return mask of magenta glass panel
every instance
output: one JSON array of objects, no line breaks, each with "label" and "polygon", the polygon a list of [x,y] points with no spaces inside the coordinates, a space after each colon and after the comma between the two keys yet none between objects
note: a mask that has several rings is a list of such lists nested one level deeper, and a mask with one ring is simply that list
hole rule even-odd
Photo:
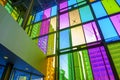
[{"label": "magenta glass panel", "polygon": [[60,29],[66,28],[69,27],[69,22],[68,13],[66,13],[61,15],[60,16]]},{"label": "magenta glass panel", "polygon": [[110,18],[116,29],[119,35],[120,35],[120,14],[116,15],[111,17]]},{"label": "magenta glass panel", "polygon": [[49,18],[50,17],[51,9],[52,8],[49,8],[45,10],[44,11],[43,19]]},{"label": "magenta glass panel", "polygon": [[97,27],[95,23],[96,22],[90,22],[92,23],[88,23],[84,25],[83,26],[84,31],[87,43],[93,42],[101,40]]},{"label": "magenta glass panel", "polygon": [[88,49],[91,65],[94,77],[94,80],[115,80],[113,74],[113,73],[110,66],[108,59],[106,55],[106,53],[103,46],[99,46],[101,47],[91,48]]},{"label": "magenta glass panel", "polygon": [[[40,29],[40,36],[43,35],[47,34],[49,31],[50,22],[49,19],[48,20],[42,21]],[[47,52],[47,48],[48,36],[44,36],[46,37],[39,38],[38,43],[38,45],[43,52],[46,53]]]},{"label": "magenta glass panel", "polygon": [[[59,4],[59,8],[63,10],[61,10],[59,11],[62,12],[67,10],[69,9],[65,7],[68,7],[68,2],[67,1]],[[63,8],[64,8],[65,9],[63,9]]]}]

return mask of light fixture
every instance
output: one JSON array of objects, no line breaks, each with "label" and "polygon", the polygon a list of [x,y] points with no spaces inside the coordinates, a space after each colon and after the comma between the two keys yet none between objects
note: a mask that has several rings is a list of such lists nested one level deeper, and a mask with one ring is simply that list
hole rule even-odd
[{"label": "light fixture", "polygon": [[8,57],[9,56],[4,56],[4,60],[5,58],[7,61]]},{"label": "light fixture", "polygon": [[25,70],[30,70],[27,68],[25,68]]}]

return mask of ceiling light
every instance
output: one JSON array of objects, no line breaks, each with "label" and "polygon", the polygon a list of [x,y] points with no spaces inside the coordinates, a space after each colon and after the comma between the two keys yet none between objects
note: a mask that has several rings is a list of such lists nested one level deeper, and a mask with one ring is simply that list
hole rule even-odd
[{"label": "ceiling light", "polygon": [[3,58],[7,60],[9,58],[7,56],[3,56],[5,57]]},{"label": "ceiling light", "polygon": [[25,68],[25,70],[28,70],[28,68]]}]

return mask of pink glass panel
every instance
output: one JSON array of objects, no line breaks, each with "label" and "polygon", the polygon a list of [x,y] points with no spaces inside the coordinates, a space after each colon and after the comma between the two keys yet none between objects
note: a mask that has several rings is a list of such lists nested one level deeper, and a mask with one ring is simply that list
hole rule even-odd
[{"label": "pink glass panel", "polygon": [[116,15],[111,17],[110,18],[116,29],[119,35],[120,35],[120,14]]},{"label": "pink glass panel", "polygon": [[[67,2],[60,3],[60,5],[59,6],[61,10],[59,11],[62,12],[67,10],[69,9],[65,7],[68,7],[68,2],[66,1]],[[63,10],[63,8],[64,8],[64,9]]]},{"label": "pink glass panel", "polygon": [[49,18],[50,17],[51,9],[52,8],[49,8],[45,10],[44,11],[43,19]]},{"label": "pink glass panel", "polygon": [[61,15],[60,16],[60,29],[66,28],[69,27],[69,22],[68,13],[66,13]]},{"label": "pink glass panel", "polygon": [[101,40],[97,27],[95,23],[96,22],[93,22],[83,25],[83,27],[86,39],[87,43],[93,42]]}]

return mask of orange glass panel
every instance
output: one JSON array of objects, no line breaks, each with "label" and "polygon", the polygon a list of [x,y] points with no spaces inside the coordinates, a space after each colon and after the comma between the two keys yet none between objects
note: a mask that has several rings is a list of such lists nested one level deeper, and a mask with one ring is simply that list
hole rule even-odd
[{"label": "orange glass panel", "polygon": [[88,0],[91,2],[96,1],[94,0]]},{"label": "orange glass panel", "polygon": [[5,6],[7,2],[7,0],[0,0],[0,4],[3,6]]},{"label": "orange glass panel", "polygon": [[49,57],[47,60],[47,73],[45,79],[46,80],[55,80],[55,57]]},{"label": "orange glass panel", "polygon": [[70,26],[76,25],[81,23],[80,18],[80,17],[78,9],[74,10],[69,12],[70,20]]}]

